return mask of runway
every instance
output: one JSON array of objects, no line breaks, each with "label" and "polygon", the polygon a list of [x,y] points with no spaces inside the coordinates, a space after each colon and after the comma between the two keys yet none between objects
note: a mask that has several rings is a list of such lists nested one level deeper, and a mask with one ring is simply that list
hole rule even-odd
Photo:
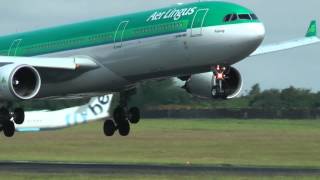
[{"label": "runway", "polygon": [[217,173],[240,174],[265,175],[320,175],[320,169],[310,168],[292,168],[270,167],[247,167],[226,165],[214,166],[205,166],[183,165],[143,165],[121,164],[112,164],[68,163],[61,163],[39,162],[0,162],[0,171],[11,172],[34,173],[77,173],[94,174],[133,173],[145,173],[149,174],[168,173],[202,173]]}]

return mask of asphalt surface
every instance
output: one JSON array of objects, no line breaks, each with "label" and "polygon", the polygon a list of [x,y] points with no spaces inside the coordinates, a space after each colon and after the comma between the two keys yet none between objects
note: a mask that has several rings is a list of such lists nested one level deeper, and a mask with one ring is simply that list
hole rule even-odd
[{"label": "asphalt surface", "polygon": [[226,165],[214,166],[205,166],[183,165],[141,165],[119,164],[102,164],[68,163],[60,163],[38,162],[0,162],[0,172],[11,172],[34,173],[72,173],[99,174],[130,173],[144,173],[148,174],[171,173],[179,173],[183,174],[188,173],[217,173],[240,174],[265,175],[320,175],[320,169],[304,168],[292,168],[270,167],[246,167]]}]

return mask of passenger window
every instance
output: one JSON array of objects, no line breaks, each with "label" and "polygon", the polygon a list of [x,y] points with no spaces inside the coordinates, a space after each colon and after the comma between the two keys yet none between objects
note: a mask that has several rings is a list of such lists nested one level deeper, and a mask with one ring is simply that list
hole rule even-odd
[{"label": "passenger window", "polygon": [[239,14],[238,17],[239,15],[239,19],[244,20],[251,20],[251,18],[249,14]]}]

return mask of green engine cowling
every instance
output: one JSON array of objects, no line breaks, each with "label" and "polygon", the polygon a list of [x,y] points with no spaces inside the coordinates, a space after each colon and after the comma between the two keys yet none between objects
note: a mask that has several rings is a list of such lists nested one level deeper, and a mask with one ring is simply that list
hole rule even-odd
[{"label": "green engine cowling", "polygon": [[11,101],[18,100],[26,100],[33,99],[39,93],[41,85],[41,78],[39,72],[33,67],[28,65],[16,64],[10,64],[0,67],[0,99],[3,100],[7,100]]}]

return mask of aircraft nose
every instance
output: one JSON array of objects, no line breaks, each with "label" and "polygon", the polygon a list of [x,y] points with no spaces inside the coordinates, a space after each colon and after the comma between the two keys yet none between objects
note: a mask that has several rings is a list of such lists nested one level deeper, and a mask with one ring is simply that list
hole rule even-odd
[{"label": "aircraft nose", "polygon": [[264,25],[261,23],[256,23],[253,28],[254,32],[255,35],[257,40],[261,42],[260,43],[264,40],[265,34],[266,33]]},{"label": "aircraft nose", "polygon": [[244,39],[243,39],[248,48],[252,51],[256,50],[261,44],[265,37],[265,33],[266,33],[264,25],[261,23],[251,23],[246,25],[244,30],[245,32]]},{"label": "aircraft nose", "polygon": [[265,36],[265,28],[263,24],[261,23],[250,23],[245,25],[243,30],[245,31],[245,39],[252,42],[262,42]]}]

